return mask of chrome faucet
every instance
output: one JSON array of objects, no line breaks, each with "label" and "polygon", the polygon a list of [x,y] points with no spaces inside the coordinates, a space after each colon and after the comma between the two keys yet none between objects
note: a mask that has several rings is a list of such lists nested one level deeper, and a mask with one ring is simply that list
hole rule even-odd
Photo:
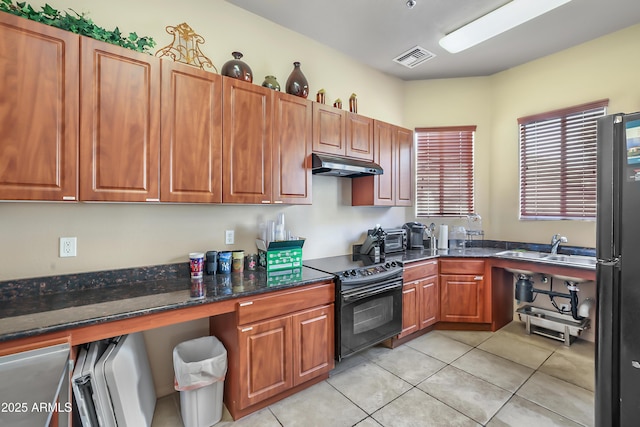
[{"label": "chrome faucet", "polygon": [[551,254],[557,254],[557,252],[558,248],[561,243],[567,243],[568,241],[567,237],[562,236],[559,234],[555,234],[552,236],[551,243]]}]

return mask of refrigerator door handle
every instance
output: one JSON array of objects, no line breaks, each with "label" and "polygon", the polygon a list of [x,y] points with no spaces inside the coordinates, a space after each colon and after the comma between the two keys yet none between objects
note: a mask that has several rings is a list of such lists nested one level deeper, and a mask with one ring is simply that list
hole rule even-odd
[{"label": "refrigerator door handle", "polygon": [[620,280],[620,259],[616,258],[605,262],[599,261],[597,265],[597,307],[596,338],[595,418],[597,426],[610,426],[619,425],[619,347],[620,325],[619,319],[616,314],[619,310]]}]

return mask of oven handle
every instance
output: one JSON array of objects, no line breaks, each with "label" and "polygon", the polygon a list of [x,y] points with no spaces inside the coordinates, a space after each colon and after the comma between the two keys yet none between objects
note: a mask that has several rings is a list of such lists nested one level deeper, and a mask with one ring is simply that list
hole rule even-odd
[{"label": "oven handle", "polygon": [[377,287],[373,289],[366,289],[359,292],[354,292],[347,295],[343,296],[343,302],[347,303],[359,300],[375,295],[390,291],[388,290],[401,289],[402,287],[402,282],[396,282],[385,286]]}]

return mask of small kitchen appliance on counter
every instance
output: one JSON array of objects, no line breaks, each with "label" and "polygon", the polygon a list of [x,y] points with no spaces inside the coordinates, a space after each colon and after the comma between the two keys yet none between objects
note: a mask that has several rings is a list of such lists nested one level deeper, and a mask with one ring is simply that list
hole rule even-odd
[{"label": "small kitchen appliance on counter", "polygon": [[402,304],[403,268],[400,261],[375,262],[374,258],[364,255],[343,255],[303,261],[304,266],[335,275],[336,286],[335,317],[335,356],[338,361],[347,356],[381,342],[400,333],[402,328]]},{"label": "small kitchen appliance on counter", "polygon": [[424,249],[423,238],[425,229],[425,225],[421,223],[415,222],[408,222],[403,225],[403,229],[405,229],[407,233],[407,249]]},{"label": "small kitchen appliance on counter", "polygon": [[405,229],[389,229],[383,230],[379,224],[373,229],[368,230],[366,237],[358,252],[363,255],[368,255],[374,257],[378,257],[387,254],[406,251],[407,247],[407,234]]}]

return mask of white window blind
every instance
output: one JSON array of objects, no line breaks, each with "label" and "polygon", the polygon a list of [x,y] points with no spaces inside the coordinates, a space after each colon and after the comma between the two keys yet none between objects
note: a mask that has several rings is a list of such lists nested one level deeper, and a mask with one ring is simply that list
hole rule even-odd
[{"label": "white window blind", "polygon": [[608,99],[518,119],[520,134],[520,219],[596,219],[596,126],[597,118],[605,115]]},{"label": "white window blind", "polygon": [[416,213],[417,217],[436,216],[464,216],[474,211],[474,173],[473,150],[474,137],[476,126],[459,126],[455,127],[416,128],[417,153],[416,170]]}]

